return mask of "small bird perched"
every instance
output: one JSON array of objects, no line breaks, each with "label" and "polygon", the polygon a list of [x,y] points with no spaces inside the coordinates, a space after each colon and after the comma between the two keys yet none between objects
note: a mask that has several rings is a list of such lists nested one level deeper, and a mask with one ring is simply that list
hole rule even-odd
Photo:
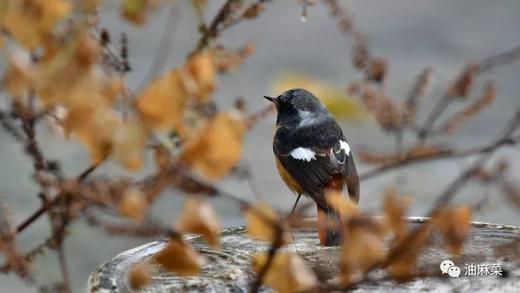
[{"label": "small bird perched", "polygon": [[285,92],[276,98],[265,96],[264,97],[275,104],[277,112],[276,130],[273,143],[273,149],[275,156],[277,169],[282,179],[290,189],[298,195],[293,212],[302,194],[310,197],[316,202],[318,213],[318,228],[320,243],[325,246],[336,246],[342,241],[342,233],[337,227],[333,228],[326,224],[332,219],[340,220],[339,216],[327,202],[325,195],[326,190],[342,191],[346,184],[349,196],[355,204],[359,199],[359,181],[356,168],[349,145],[340,127],[334,118],[317,97],[303,89],[292,89]]}]

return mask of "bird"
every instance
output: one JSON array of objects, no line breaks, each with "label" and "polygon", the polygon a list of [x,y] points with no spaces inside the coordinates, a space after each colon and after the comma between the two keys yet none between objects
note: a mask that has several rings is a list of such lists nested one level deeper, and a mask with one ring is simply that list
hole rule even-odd
[{"label": "bird", "polygon": [[359,180],[351,149],[341,128],[333,116],[316,96],[304,89],[295,88],[286,91],[276,97],[263,96],[275,105],[277,112],[275,131],[273,142],[273,150],[275,157],[275,164],[281,178],[290,190],[297,195],[292,211],[293,213],[302,195],[309,197],[316,203],[318,218],[318,230],[319,238],[321,246],[336,246],[342,243],[342,231],[338,225],[326,225],[332,220],[341,221],[340,215],[330,206],[325,197],[326,192],[330,190],[343,192],[345,185],[351,201],[357,204],[359,200]]}]

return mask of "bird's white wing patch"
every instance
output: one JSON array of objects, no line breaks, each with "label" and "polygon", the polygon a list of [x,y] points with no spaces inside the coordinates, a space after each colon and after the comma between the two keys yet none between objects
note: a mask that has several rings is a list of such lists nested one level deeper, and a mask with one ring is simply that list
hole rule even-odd
[{"label": "bird's white wing patch", "polygon": [[349,155],[350,153],[350,147],[348,143],[346,141],[340,140],[340,145],[341,149],[344,149],[346,154]]},{"label": "bird's white wing patch", "polygon": [[298,160],[310,161],[314,159],[315,159],[315,152],[308,148],[298,147],[290,152],[290,156]]}]

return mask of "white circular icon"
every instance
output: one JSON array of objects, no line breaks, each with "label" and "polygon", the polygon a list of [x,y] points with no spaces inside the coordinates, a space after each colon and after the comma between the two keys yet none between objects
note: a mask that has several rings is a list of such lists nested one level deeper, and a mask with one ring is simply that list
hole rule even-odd
[{"label": "white circular icon", "polygon": [[460,276],[461,272],[460,268],[456,266],[451,266],[448,270],[448,274],[450,277],[457,278]]},{"label": "white circular icon", "polygon": [[450,260],[444,260],[440,265],[440,269],[442,273],[443,274],[449,273],[448,272],[449,268],[455,266],[455,264]]}]

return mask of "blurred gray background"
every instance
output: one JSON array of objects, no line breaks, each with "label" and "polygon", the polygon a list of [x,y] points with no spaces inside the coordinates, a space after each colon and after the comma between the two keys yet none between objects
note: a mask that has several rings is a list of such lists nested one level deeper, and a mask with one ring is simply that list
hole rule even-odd
[{"label": "blurred gray background", "polygon": [[[425,1],[410,0],[376,1],[351,0],[339,2],[346,6],[359,29],[366,34],[373,54],[388,58],[391,63],[386,86],[390,94],[397,99],[405,96],[416,75],[427,65],[434,66],[436,84],[421,108],[421,122],[426,111],[442,94],[448,83],[467,61],[480,59],[520,45],[520,2],[516,0],[487,1],[483,0],[447,0]],[[294,1],[271,1],[258,19],[246,21],[224,33],[220,40],[225,46],[238,47],[248,41],[256,42],[256,53],[245,62],[237,72],[219,76],[215,99],[222,108],[229,108],[237,96],[245,96],[252,112],[267,105],[261,95],[272,94],[272,83],[281,72],[294,72],[308,74],[343,88],[348,82],[362,78],[350,65],[351,39],[344,38],[337,29],[337,22],[329,18],[327,10],[320,4],[310,8],[308,22],[300,22],[301,7]],[[397,185],[400,191],[412,193],[414,199],[409,215],[423,215],[434,198],[471,159],[439,161],[401,169],[362,183],[361,206],[364,210],[379,211],[384,186]],[[479,78],[474,96],[478,96],[486,77],[498,81],[498,100],[478,118],[460,129],[456,141],[461,147],[479,145],[493,139],[514,110],[520,106],[519,92],[520,62],[494,69]],[[74,290],[84,291],[89,271],[120,252],[151,240],[114,238],[79,221],[71,227],[71,233],[65,244]],[[128,76],[129,85],[134,88],[141,82],[155,53],[169,13],[167,5],[157,11],[146,26],[136,27],[121,20],[118,14],[118,1],[106,1],[100,23],[109,29],[115,42],[122,31],[129,34],[130,61],[134,70]],[[23,148],[0,130],[0,190],[12,206],[17,224],[39,206],[35,185],[31,180],[31,163],[23,154]],[[288,209],[295,199],[278,177],[272,157],[271,140],[275,116],[271,115],[247,134],[244,156],[250,165],[268,202],[278,207]],[[178,19],[169,30],[175,37],[166,68],[179,66],[197,41],[197,20],[189,1],[177,1],[175,14]],[[76,174],[89,165],[89,158],[84,148],[77,143],[64,140],[45,127],[39,127],[38,136],[47,157],[60,159],[67,174]],[[497,190],[473,183],[459,194],[457,201],[476,201],[488,195],[493,203],[485,212],[475,215],[476,220],[515,224],[520,224],[520,216]],[[343,127],[355,152],[365,146],[381,152],[393,149],[393,138],[380,131],[371,119],[363,121],[343,121]],[[175,191],[169,190],[154,207],[154,214],[167,223],[174,223],[184,199]],[[49,233],[48,220],[43,218],[19,236],[18,242],[22,248],[29,249]],[[36,269],[39,280],[51,282],[60,278],[56,255],[51,252],[37,261]],[[240,225],[243,221],[235,206],[215,200],[214,204],[224,226]],[[12,276],[0,275],[0,292],[31,292],[35,290]],[[231,178],[221,183],[222,188],[251,200],[253,195],[246,182]],[[223,1],[210,0],[206,12],[206,21],[210,20]],[[518,149],[509,149],[496,155],[518,163]],[[124,174],[120,167],[106,163],[97,173]],[[358,163],[358,168],[361,173],[373,167]],[[511,172],[518,180],[519,163]],[[0,65],[6,62],[2,54]],[[5,96],[0,102],[5,105]]]}]

